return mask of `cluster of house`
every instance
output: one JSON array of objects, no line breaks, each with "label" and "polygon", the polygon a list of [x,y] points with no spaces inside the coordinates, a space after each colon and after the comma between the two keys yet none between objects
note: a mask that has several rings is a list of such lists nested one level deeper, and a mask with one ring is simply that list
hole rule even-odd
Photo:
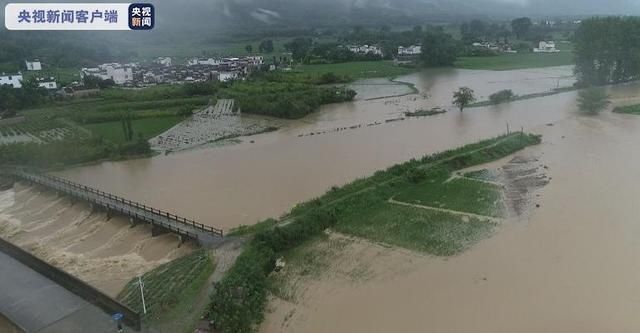
[{"label": "cluster of house", "polygon": [[557,49],[556,50],[556,45],[554,41],[540,41],[538,47],[533,49],[534,54],[535,53],[556,53],[561,51]]},{"label": "cluster of house", "polygon": [[106,80],[112,80],[116,85],[127,86],[141,86],[165,83],[178,83],[212,81],[227,81],[244,77],[264,63],[263,56],[249,56],[241,58],[197,58],[189,59],[186,64],[174,65],[171,57],[158,57],[153,62],[144,64],[133,63],[127,64],[109,63],[93,68],[82,68],[80,77],[94,76]]},{"label": "cluster of house", "polygon": [[382,48],[378,46],[368,45],[348,45],[344,47],[347,49],[351,52],[356,54],[365,55],[369,54],[372,55],[383,57],[384,55]]},{"label": "cluster of house", "polygon": [[415,61],[419,58],[422,53],[422,45],[411,45],[406,47],[399,45],[397,55],[395,61],[398,64],[403,64],[410,63]]},{"label": "cluster of house", "polygon": [[508,43],[496,42],[497,43],[485,42],[473,42],[472,47],[481,49],[485,49],[496,52],[497,53],[517,53],[517,51],[512,49],[510,44]]},{"label": "cluster of house", "polygon": [[[8,85],[14,88],[22,88],[22,82],[24,79],[22,72],[19,72],[15,74],[8,74],[4,72],[0,74],[0,86],[4,85]],[[36,82],[37,80],[39,86],[48,90],[54,90],[58,89],[58,85],[54,77],[36,77]],[[40,61],[36,59],[32,61],[28,60],[25,61],[25,66],[28,71],[42,71],[42,65]]]}]

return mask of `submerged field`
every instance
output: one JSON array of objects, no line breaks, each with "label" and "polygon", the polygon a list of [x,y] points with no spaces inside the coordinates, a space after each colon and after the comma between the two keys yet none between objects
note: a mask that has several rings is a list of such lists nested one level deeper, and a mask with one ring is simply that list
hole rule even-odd
[{"label": "submerged field", "polygon": [[[245,331],[262,321],[268,288],[279,289],[268,282],[276,258],[281,256],[285,258],[307,242],[321,236],[327,228],[340,233],[438,256],[448,256],[458,254],[492,233],[498,222],[497,217],[503,214],[500,192],[495,184],[467,178],[449,180],[454,171],[499,159],[526,147],[540,142],[540,137],[521,133],[514,133],[479,142],[456,149],[399,164],[342,187],[334,187],[325,195],[297,206],[286,216],[279,221],[268,220],[254,226],[238,229],[237,234],[249,235],[253,233],[254,237],[221,282],[212,298],[211,317],[218,322],[223,330],[234,331]],[[241,300],[234,296],[240,288],[245,294]]]}]

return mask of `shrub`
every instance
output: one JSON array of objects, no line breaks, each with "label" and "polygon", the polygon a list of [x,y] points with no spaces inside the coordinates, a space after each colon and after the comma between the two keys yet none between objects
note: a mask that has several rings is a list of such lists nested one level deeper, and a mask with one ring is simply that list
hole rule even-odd
[{"label": "shrub", "polygon": [[514,94],[511,89],[506,89],[497,92],[489,96],[489,100],[494,104],[498,104],[510,101],[512,99],[516,96]]}]

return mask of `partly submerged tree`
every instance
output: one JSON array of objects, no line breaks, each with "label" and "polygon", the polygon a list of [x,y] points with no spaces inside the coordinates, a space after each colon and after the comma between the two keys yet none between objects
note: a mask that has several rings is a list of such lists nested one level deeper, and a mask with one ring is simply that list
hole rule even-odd
[{"label": "partly submerged tree", "polygon": [[471,88],[467,87],[460,87],[459,90],[453,93],[453,104],[457,106],[460,110],[462,112],[465,107],[472,103],[476,100],[474,92]]},{"label": "partly submerged tree", "polygon": [[590,87],[579,92],[578,99],[578,106],[581,111],[588,113],[597,113],[607,108],[611,102],[610,103],[609,97],[603,89],[595,87]]}]

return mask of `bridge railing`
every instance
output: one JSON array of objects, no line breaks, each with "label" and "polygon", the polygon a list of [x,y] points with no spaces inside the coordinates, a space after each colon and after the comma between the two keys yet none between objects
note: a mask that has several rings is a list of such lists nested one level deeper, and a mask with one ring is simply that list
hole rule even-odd
[{"label": "bridge railing", "polygon": [[[157,216],[162,216],[168,220],[172,220],[184,225],[187,225],[199,230],[223,237],[223,231],[219,229],[164,211],[136,202],[96,189],[83,185],[55,176],[44,174],[35,174],[24,172],[17,172],[18,175],[26,179],[49,186],[55,189],[63,191],[76,196],[82,196],[81,192],[85,192],[93,194],[99,197],[115,201]],[[159,224],[164,228],[177,229],[168,224],[158,220],[154,220],[142,214],[138,214],[130,211],[126,212],[113,205],[110,209],[115,209],[130,214],[136,214],[143,218],[140,219],[150,223]],[[68,191],[64,188],[60,186],[56,186],[56,184],[65,185],[71,189]],[[187,231],[181,231],[182,234],[193,234]],[[93,200],[97,204],[106,205],[104,203]],[[87,196],[82,199],[93,201]],[[79,191],[80,193],[73,192],[72,189]],[[45,180],[51,183],[45,184]]]}]

